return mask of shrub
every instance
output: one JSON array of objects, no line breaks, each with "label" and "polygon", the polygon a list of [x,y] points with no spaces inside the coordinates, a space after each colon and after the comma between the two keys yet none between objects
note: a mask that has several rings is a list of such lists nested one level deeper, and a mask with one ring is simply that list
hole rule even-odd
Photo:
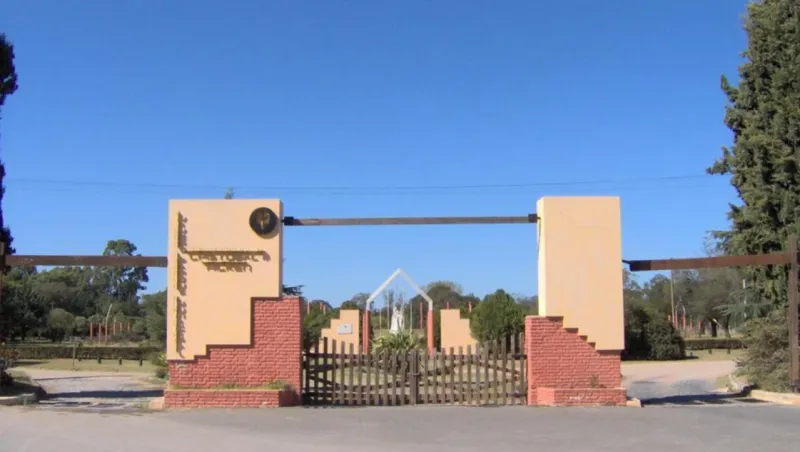
[{"label": "shrub", "polygon": [[155,371],[154,373],[156,378],[165,379],[168,377],[169,372],[169,368],[165,352],[158,352],[156,353],[152,353],[150,357],[150,361],[155,367]]},{"label": "shrub", "polygon": [[421,339],[417,334],[409,330],[402,330],[395,333],[385,334],[376,338],[372,342],[372,349],[377,353],[406,353],[420,349],[422,344]]},{"label": "shrub", "polygon": [[9,368],[14,366],[19,359],[20,353],[16,348],[12,348],[4,345],[0,345],[0,360],[3,360]]},{"label": "shrub", "polygon": [[740,372],[748,377],[749,382],[765,390],[781,392],[789,390],[789,369],[788,336],[786,326],[787,317],[784,309],[778,309],[765,317],[751,320],[745,325],[743,341],[746,349],[738,365]]},{"label": "shrub", "polygon": [[669,360],[681,359],[685,357],[685,343],[673,326],[667,319],[657,313],[652,313],[640,306],[626,308],[625,317],[625,342],[626,346],[622,358],[630,359]]},{"label": "shrub", "polygon": [[470,318],[470,325],[473,338],[482,343],[499,340],[506,340],[510,337],[518,334],[524,330],[525,309],[516,303],[514,299],[503,290],[499,290],[494,293],[486,296],[483,301],[473,308]]}]

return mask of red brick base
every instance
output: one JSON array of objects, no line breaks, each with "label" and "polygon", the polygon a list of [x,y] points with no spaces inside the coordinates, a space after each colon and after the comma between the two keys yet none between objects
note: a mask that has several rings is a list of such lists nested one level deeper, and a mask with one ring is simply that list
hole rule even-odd
[{"label": "red brick base", "polygon": [[612,389],[602,389],[589,388],[579,389],[557,389],[541,387],[537,389],[537,404],[545,406],[580,406],[605,405],[620,406],[626,403],[627,398],[625,389],[620,388]]},{"label": "red brick base", "polygon": [[164,394],[164,408],[234,408],[238,407],[247,408],[269,408],[295,406],[299,403],[294,391],[267,390],[166,390]]},{"label": "red brick base", "polygon": [[[281,406],[296,405],[300,403],[302,354],[302,316],[300,299],[296,297],[276,299],[253,299],[252,324],[252,342],[248,345],[209,345],[207,355],[198,357],[190,361],[169,361],[169,385],[174,389],[165,391],[165,406],[169,408],[182,408],[216,406]],[[286,383],[290,389],[286,391],[265,390],[263,386],[278,381]],[[237,388],[232,390],[217,389],[229,385]]]},{"label": "red brick base", "polygon": [[625,390],[621,386],[621,364],[619,351],[597,351],[592,343],[588,342],[586,337],[578,335],[578,331],[563,328],[563,318],[528,316],[525,323],[526,339],[528,390],[528,405],[564,406],[613,405],[624,406],[627,399]]}]

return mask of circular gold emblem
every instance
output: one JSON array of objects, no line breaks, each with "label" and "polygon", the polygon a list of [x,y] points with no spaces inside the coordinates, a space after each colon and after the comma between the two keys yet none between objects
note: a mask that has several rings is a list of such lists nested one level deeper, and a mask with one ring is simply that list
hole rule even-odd
[{"label": "circular gold emblem", "polygon": [[270,209],[265,207],[261,207],[256,209],[251,213],[249,221],[252,230],[257,234],[261,236],[268,235],[276,230],[278,223],[278,216]]}]

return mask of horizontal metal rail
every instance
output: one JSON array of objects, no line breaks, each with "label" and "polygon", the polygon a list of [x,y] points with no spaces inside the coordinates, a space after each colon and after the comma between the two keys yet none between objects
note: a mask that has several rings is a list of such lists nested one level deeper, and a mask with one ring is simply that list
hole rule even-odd
[{"label": "horizontal metal rail", "polygon": [[684,270],[704,268],[716,268],[750,266],[775,265],[787,265],[791,263],[790,255],[786,253],[775,253],[773,254],[747,255],[692,258],[651,260],[623,260],[623,262],[629,265],[629,269],[634,272],[643,271]]},{"label": "horizontal metal rail", "polygon": [[[283,224],[287,226],[351,226],[374,225],[443,225],[466,224],[523,224],[536,223],[538,219],[536,213],[525,216],[445,217],[354,218],[322,219],[284,217]],[[114,256],[92,255],[12,255],[0,256],[3,261],[0,265],[4,264],[9,267],[42,266],[95,266],[118,267],[167,267],[167,256]]]},{"label": "horizontal metal rail", "polygon": [[131,256],[73,255],[8,255],[4,257],[6,266],[14,267],[37,266],[97,266],[120,267],[167,267],[167,256]]},{"label": "horizontal metal rail", "polygon": [[284,226],[363,226],[372,225],[376,226],[393,225],[444,225],[467,224],[524,224],[535,223],[539,220],[536,214],[531,214],[524,216],[492,216],[470,217],[399,217],[353,218],[330,218],[326,219],[316,218],[304,218],[284,217],[283,222]]}]

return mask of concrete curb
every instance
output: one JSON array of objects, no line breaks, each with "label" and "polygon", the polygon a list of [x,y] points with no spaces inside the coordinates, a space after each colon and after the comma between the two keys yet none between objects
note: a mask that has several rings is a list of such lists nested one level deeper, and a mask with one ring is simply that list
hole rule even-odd
[{"label": "concrete curb", "polygon": [[634,398],[629,398],[626,403],[626,407],[637,408],[641,408],[644,406],[643,405],[640,399]]},{"label": "concrete curb", "polygon": [[28,393],[24,394],[20,394],[15,396],[10,396],[0,397],[0,406],[10,406],[27,405],[34,404],[38,403],[38,396],[34,393]]},{"label": "concrete curb", "polygon": [[754,390],[749,391],[749,397],[766,402],[784,405],[795,406],[800,406],[800,394],[782,393],[769,392],[767,391],[752,389]]}]

